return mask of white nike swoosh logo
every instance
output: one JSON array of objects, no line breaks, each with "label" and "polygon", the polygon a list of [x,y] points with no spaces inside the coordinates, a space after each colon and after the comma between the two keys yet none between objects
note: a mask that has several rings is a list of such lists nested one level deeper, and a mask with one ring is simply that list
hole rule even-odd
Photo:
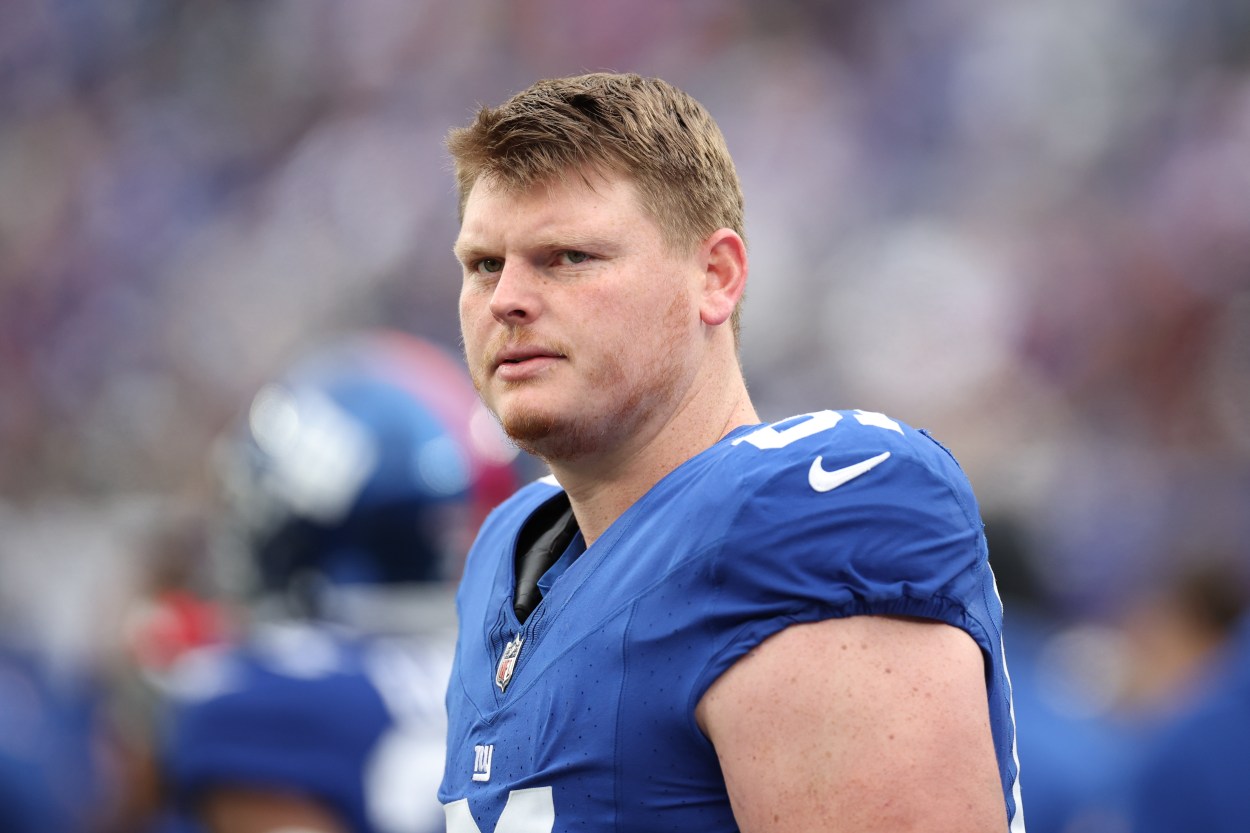
[{"label": "white nike swoosh logo", "polygon": [[891,456],[891,452],[884,452],[876,456],[832,471],[824,470],[822,464],[822,456],[816,457],[809,471],[808,478],[810,486],[817,492],[821,493],[830,491],[854,479],[876,467]]}]

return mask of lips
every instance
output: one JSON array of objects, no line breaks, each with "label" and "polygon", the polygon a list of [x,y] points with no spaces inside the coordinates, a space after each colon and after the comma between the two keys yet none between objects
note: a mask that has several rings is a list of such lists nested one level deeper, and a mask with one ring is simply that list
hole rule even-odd
[{"label": "lips", "polygon": [[505,365],[520,365],[534,360],[566,358],[564,354],[557,350],[532,346],[514,346],[502,349],[495,355],[493,366],[496,370]]},{"label": "lips", "polygon": [[545,376],[547,372],[567,358],[567,354],[558,348],[539,345],[514,343],[503,348],[494,354],[491,366],[495,379],[507,384],[517,384],[536,380]]}]

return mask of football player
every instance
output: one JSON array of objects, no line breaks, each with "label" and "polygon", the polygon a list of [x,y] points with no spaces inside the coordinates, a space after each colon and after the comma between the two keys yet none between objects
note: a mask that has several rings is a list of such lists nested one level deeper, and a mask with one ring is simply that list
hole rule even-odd
[{"label": "football player", "polygon": [[232,542],[239,557],[223,562],[246,567],[233,578],[254,600],[246,638],[229,647],[199,649],[181,659],[165,682],[170,700],[164,767],[181,809],[211,833],[260,833],[284,829],[312,833],[421,833],[444,828],[436,791],[442,765],[445,722],[443,699],[455,635],[450,589],[460,571],[466,542],[488,509],[514,487],[515,452],[481,408],[460,363],[439,349],[411,336],[388,332],[360,335],[318,351],[258,392],[238,430],[225,437],[219,457]]},{"label": "football player", "polygon": [[0,635],[0,830],[9,833],[43,833],[47,831],[90,833],[109,810],[109,770],[99,753],[104,734],[101,713],[104,703],[98,681],[84,669],[56,662],[14,636],[15,623],[6,617]]},{"label": "football player", "polygon": [[1222,833],[1244,830],[1250,814],[1250,795],[1245,786],[1250,764],[1250,610],[1247,606],[1244,568],[1224,568],[1188,575],[1186,584],[1178,588],[1181,601],[1191,604],[1184,627],[1173,628],[1176,633],[1202,634],[1197,640],[1216,638],[1215,644],[1206,646],[1196,668],[1192,669],[1142,746],[1129,790],[1129,828],[1137,833],[1178,833],[1189,830]]},{"label": "football player", "polygon": [[1001,615],[974,493],[952,455],[928,434],[874,411],[820,410],[763,425],[748,395],[738,358],[736,322],[748,272],[741,189],[721,132],[702,105],[662,80],[598,73],[537,83],[448,136],[459,188],[461,227],[454,248],[464,270],[459,315],[469,367],[479,393],[514,441],[549,464],[553,477],[520,490],[488,518],[468,558],[457,601],[461,633],[447,699],[451,724],[441,793],[451,833],[547,833],[551,831],[808,831],[996,833],[1022,829],[1009,687],[1000,636]]}]

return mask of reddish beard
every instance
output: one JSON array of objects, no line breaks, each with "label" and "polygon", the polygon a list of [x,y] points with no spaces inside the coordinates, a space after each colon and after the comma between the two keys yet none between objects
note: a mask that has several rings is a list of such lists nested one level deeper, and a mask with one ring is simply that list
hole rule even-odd
[{"label": "reddish beard", "polygon": [[[517,403],[501,414],[495,403],[486,400],[488,406],[510,438],[523,450],[548,462],[573,462],[608,449],[613,445],[612,437],[629,437],[656,410],[674,399],[683,375],[681,363],[673,357],[686,349],[673,344],[674,337],[685,329],[688,308],[683,297],[677,296],[652,332],[656,343],[639,352],[649,366],[631,380],[626,371],[627,363],[636,365],[642,363],[637,356],[612,355],[597,363],[585,380],[585,391],[611,391],[624,393],[623,398],[608,402],[605,410],[594,412],[585,406],[561,412]],[[501,332],[492,342],[480,364],[472,368],[473,381],[480,395],[493,374],[492,357],[506,347],[540,347],[560,353],[572,371],[577,371],[580,354],[564,345],[535,338],[525,330]],[[547,380],[502,383],[494,380],[504,390],[519,390],[528,385],[552,383]]]},{"label": "reddish beard", "polygon": [[[574,462],[610,446],[610,435],[625,431],[649,412],[654,400],[642,386],[635,383],[623,402],[618,403],[612,414],[579,412],[559,414],[549,410],[527,407],[514,407],[501,421],[504,430],[520,448],[548,462]],[[612,361],[596,371],[588,386],[591,390],[620,390],[626,386],[625,375],[619,361]]]}]

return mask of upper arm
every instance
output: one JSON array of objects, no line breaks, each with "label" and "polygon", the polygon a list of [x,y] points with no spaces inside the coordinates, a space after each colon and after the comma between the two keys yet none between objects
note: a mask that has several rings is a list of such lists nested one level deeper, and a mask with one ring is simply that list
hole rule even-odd
[{"label": "upper arm", "polygon": [[971,638],[959,629],[938,622],[871,616],[854,616],[792,626],[771,637],[735,663],[708,690],[697,707],[697,720],[716,748],[735,815],[744,833],[817,830],[828,833],[920,830],[971,833],[1007,830],[1007,818],[991,732],[982,652]]}]

